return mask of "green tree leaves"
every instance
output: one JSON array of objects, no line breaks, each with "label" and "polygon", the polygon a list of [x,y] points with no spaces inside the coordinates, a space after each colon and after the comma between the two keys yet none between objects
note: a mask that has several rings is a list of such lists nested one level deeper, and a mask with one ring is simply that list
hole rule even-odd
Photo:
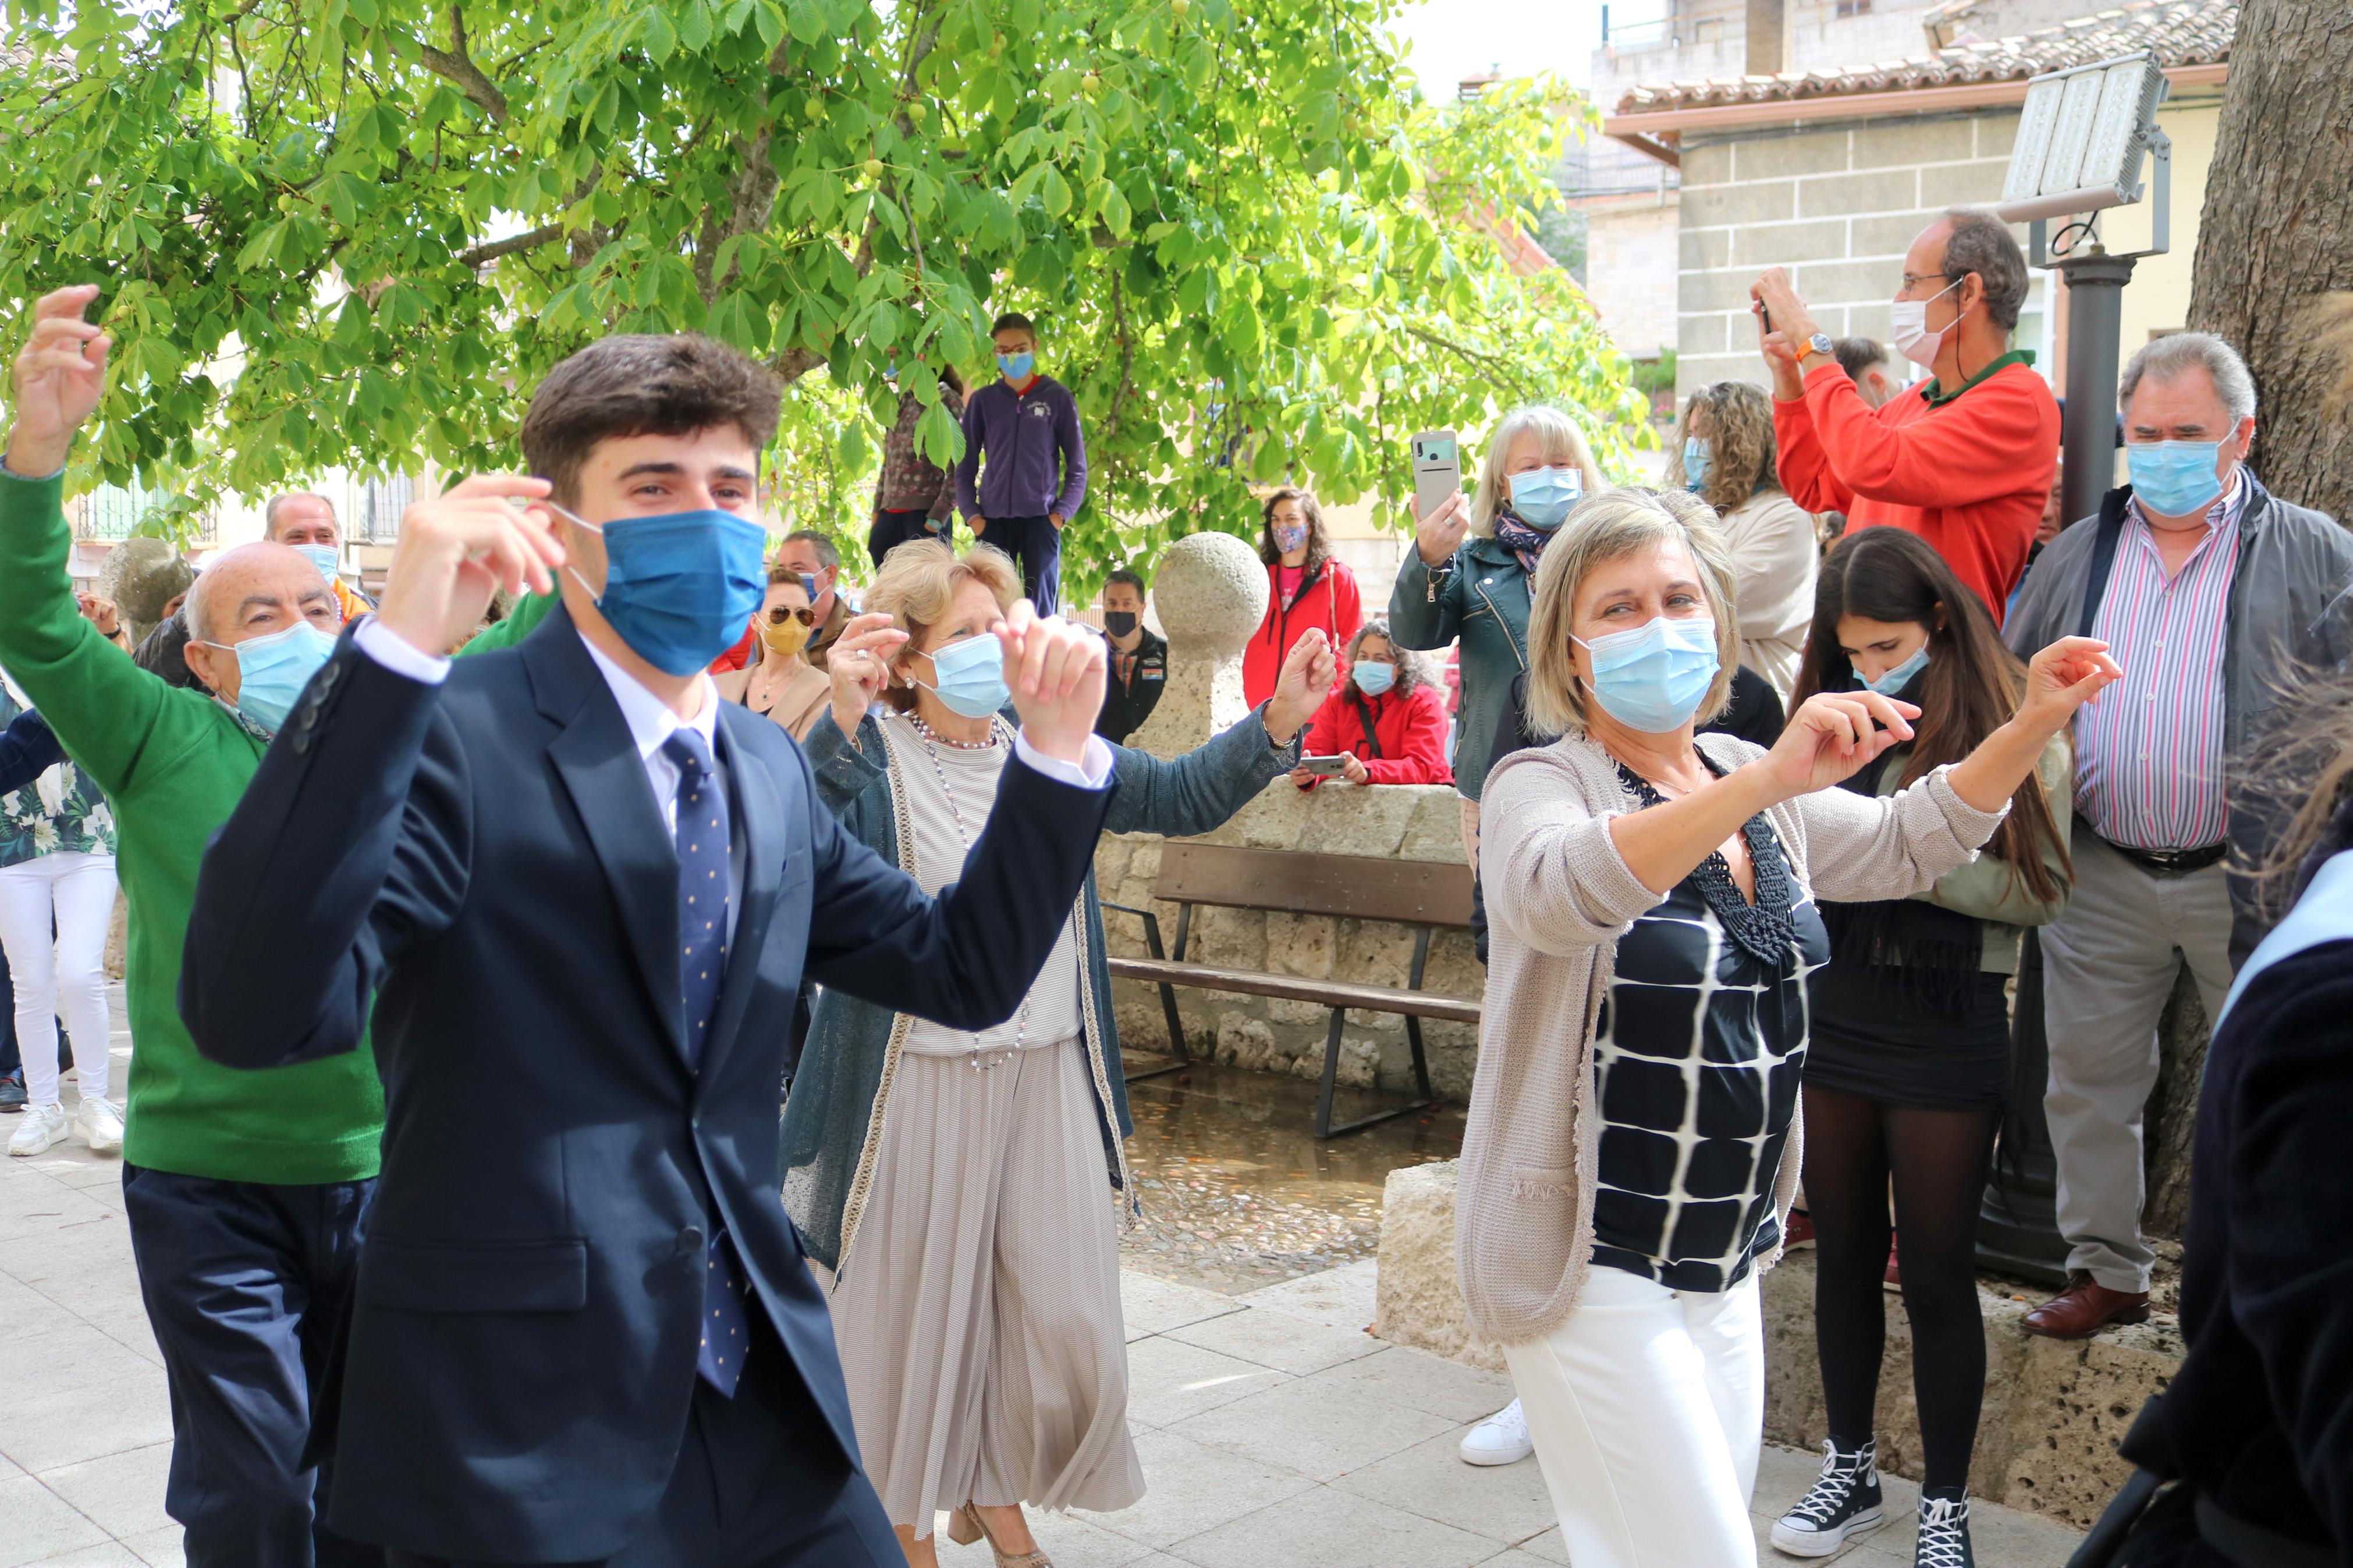
[{"label": "green tree leaves", "polygon": [[79,479],[169,477],[194,495],[259,490],[328,468],[463,471],[508,463],[527,393],[562,355],[608,331],[703,330],[764,360],[791,384],[770,476],[786,521],[862,536],[892,368],[925,406],[918,439],[943,460],[962,445],[936,395],[942,367],[990,376],[989,320],[1010,308],[1039,321],[1041,366],[1073,387],[1088,427],[1091,496],[1065,537],[1073,590],[1196,528],[1255,529],[1254,483],[1303,482],[1339,502],[1375,494],[1393,524],[1410,489],[1403,438],[1430,426],[1477,431],[1514,402],[1548,396],[1578,411],[1606,467],[1643,435],[1643,405],[1583,298],[1561,272],[1515,273],[1493,237],[1533,228],[1552,195],[1546,175],[1586,111],[1542,84],[1499,87],[1468,106],[1421,103],[1370,0],[186,0],[162,12],[137,0],[16,1],[0,79],[12,155],[0,169],[0,288],[21,300],[64,281],[96,277],[121,366]]}]

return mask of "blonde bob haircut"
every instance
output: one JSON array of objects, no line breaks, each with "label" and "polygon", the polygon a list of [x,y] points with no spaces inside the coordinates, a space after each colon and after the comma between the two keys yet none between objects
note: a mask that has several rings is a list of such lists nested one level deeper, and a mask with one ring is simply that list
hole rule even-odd
[{"label": "blonde bob haircut", "polygon": [[[865,612],[891,614],[895,628],[908,633],[910,641],[901,646],[901,655],[914,650],[931,630],[949,618],[956,594],[966,582],[977,582],[987,589],[1001,613],[1008,612],[1020,596],[1023,579],[1006,553],[983,542],[959,554],[943,541],[910,541],[891,550],[866,596]],[[916,702],[916,689],[899,679],[895,668],[883,691],[883,700],[900,712],[911,710]]]},{"label": "blonde bob haircut", "polygon": [[1581,427],[1568,412],[1552,404],[1527,404],[1508,412],[1490,437],[1471,505],[1471,532],[1482,536],[1492,536],[1494,519],[1504,503],[1505,492],[1505,465],[1520,437],[1532,432],[1541,437],[1543,459],[1547,466],[1573,465],[1581,472],[1584,496],[1596,496],[1605,486]]},{"label": "blonde bob haircut", "polygon": [[1715,628],[1719,668],[1694,717],[1704,724],[1724,710],[1739,658],[1734,569],[1729,550],[1712,509],[1689,492],[1620,487],[1589,496],[1573,509],[1545,549],[1532,589],[1528,711],[1533,729],[1547,737],[1586,731],[1588,692],[1577,672],[1571,638],[1575,600],[1588,575],[1605,564],[1667,544],[1680,544],[1692,557]]}]

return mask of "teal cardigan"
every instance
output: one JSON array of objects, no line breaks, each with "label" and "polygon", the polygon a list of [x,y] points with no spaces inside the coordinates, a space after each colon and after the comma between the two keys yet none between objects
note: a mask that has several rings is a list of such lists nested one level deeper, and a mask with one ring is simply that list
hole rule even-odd
[{"label": "teal cardigan", "polygon": [[1529,576],[1514,553],[1488,536],[1466,538],[1449,563],[1435,572],[1424,564],[1418,550],[1409,549],[1394,585],[1388,610],[1392,637],[1399,646],[1419,650],[1441,649],[1460,637],[1461,701],[1452,764],[1456,787],[1464,797],[1478,801],[1493,761],[1492,745],[1513,680],[1526,668],[1531,599]]},{"label": "teal cardigan", "polygon": [[[912,1016],[830,989],[821,993],[784,1112],[781,1157],[784,1202],[810,1257],[837,1272],[852,1241],[872,1178],[888,1100]],[[1104,830],[1183,837],[1208,833],[1296,764],[1303,732],[1281,751],[1271,746],[1260,710],[1180,758],[1166,761],[1114,744],[1115,783]],[[890,769],[887,744],[873,716],[861,720],[856,746],[846,740],[828,711],[802,743],[815,773],[819,796],[855,837],[896,867],[907,868],[913,849],[902,827],[901,784]],[[1132,1131],[1112,1004],[1099,895],[1091,871],[1082,893],[1081,947],[1089,984],[1082,990],[1082,1014],[1110,1184],[1134,1201],[1121,1141]]]}]

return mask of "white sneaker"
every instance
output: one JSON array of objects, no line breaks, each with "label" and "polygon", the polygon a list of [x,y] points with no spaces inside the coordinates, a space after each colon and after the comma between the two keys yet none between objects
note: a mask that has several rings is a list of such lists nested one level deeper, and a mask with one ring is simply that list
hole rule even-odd
[{"label": "white sneaker", "polygon": [[1515,1398],[1509,1405],[1473,1427],[1461,1441],[1459,1452],[1463,1462],[1476,1466],[1504,1466],[1520,1461],[1533,1454],[1533,1445],[1520,1401]]},{"label": "white sneaker", "polygon": [[9,1142],[8,1152],[12,1156],[27,1157],[39,1155],[64,1140],[68,1134],[68,1115],[62,1104],[28,1108]]},{"label": "white sneaker", "polygon": [[83,1099],[72,1121],[72,1131],[95,1153],[120,1153],[124,1141],[124,1122],[121,1110],[110,1100],[103,1099]]}]

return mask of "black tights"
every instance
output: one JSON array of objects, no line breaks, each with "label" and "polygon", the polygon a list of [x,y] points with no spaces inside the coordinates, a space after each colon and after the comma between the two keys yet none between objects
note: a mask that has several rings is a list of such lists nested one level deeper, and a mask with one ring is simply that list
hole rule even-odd
[{"label": "black tights", "polygon": [[1899,1107],[1808,1084],[1805,1089],[1804,1189],[1817,1239],[1817,1341],[1831,1435],[1845,1448],[1871,1436],[1884,1342],[1883,1275],[1891,1240],[1886,1191],[1893,1177],[1899,1270],[1914,1342],[1914,1374],[1927,1487],[1965,1486],[1980,1411],[1986,1361],[1974,1260],[1977,1216],[2000,1110],[1936,1110]]}]

